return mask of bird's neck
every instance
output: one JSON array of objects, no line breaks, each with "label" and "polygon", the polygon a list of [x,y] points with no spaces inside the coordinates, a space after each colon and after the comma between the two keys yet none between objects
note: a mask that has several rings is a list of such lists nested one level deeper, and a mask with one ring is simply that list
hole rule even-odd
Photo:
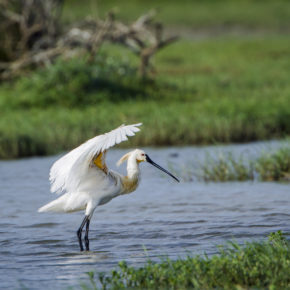
[{"label": "bird's neck", "polygon": [[137,178],[138,179],[140,174],[139,165],[139,164],[136,159],[132,156],[133,157],[129,157],[127,164],[127,176],[128,178],[133,180]]},{"label": "bird's neck", "polygon": [[127,165],[127,176],[124,177],[122,181],[122,182],[124,189],[124,193],[129,193],[135,190],[137,187],[139,183],[140,178],[140,174],[139,165],[135,158],[131,158],[129,157]]}]

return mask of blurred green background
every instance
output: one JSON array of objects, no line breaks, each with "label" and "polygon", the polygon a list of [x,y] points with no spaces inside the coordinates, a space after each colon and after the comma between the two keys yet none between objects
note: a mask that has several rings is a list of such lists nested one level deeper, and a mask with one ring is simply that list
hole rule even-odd
[{"label": "blurred green background", "polygon": [[112,129],[123,123],[143,122],[142,132],[123,146],[159,146],[204,144],[224,142],[244,142],[287,137],[290,132],[290,2],[281,0],[273,1],[247,0],[243,1],[209,0],[202,1],[184,0],[177,1],[169,0],[84,1],[66,0],[63,8],[61,21],[65,26],[89,16],[103,18],[111,10],[115,11],[117,18],[129,23],[151,9],[157,9],[156,19],[164,24],[167,35],[180,35],[179,40],[157,53],[153,60],[154,69],[145,81],[137,75],[138,58],[125,48],[107,43],[103,45],[93,62],[88,63],[86,57],[67,60],[60,58],[52,65],[27,72],[24,76],[0,83],[0,158],[14,158],[26,156],[54,154],[61,151],[70,149],[89,138]]}]

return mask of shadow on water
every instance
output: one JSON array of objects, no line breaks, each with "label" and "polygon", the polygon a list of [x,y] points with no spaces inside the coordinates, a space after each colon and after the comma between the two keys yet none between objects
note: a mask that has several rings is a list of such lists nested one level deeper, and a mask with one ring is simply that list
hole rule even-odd
[{"label": "shadow on water", "polygon": [[[37,208],[56,197],[49,193],[48,175],[50,166],[59,156],[42,158],[34,158],[11,161],[0,162],[1,189],[0,196],[0,289],[28,288],[33,289],[62,289],[80,284],[81,279],[85,277],[88,271],[104,272],[115,268],[120,260],[125,260],[132,265],[141,265],[149,258],[157,261],[164,255],[174,258],[186,256],[190,253],[199,254],[206,252],[210,255],[218,252],[217,246],[231,239],[241,242],[255,239],[260,240],[265,238],[270,232],[278,230],[289,232],[289,212],[290,200],[289,185],[280,183],[238,182],[218,183],[185,182],[177,184],[148,164],[142,164],[142,183],[135,193],[114,199],[108,204],[96,210],[91,225],[90,238],[91,252],[79,252],[76,230],[79,226],[84,213],[67,214],[37,213]],[[157,163],[164,164],[171,161],[181,164],[195,160],[204,154],[205,148],[200,147],[180,148],[148,149],[148,153]],[[237,154],[246,151],[254,156],[261,149],[265,148],[268,143],[219,147],[233,150]],[[111,150],[108,157],[110,166],[128,150]],[[206,147],[206,151],[216,150],[216,147]],[[270,146],[279,146],[278,142],[272,142]]]}]

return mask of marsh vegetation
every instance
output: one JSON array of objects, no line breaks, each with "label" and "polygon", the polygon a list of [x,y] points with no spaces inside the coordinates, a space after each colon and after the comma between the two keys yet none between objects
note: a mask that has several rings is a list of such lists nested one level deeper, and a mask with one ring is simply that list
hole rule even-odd
[{"label": "marsh vegetation", "polygon": [[97,279],[94,279],[94,272],[88,272],[90,283],[83,284],[83,289],[97,289],[99,284],[101,289],[211,289],[241,289],[249,288],[268,289],[276,288],[283,289],[288,289],[290,285],[289,269],[290,257],[290,243],[285,238],[280,231],[270,234],[267,241],[261,242],[250,242],[240,245],[235,242],[231,242],[226,246],[220,247],[219,254],[211,256],[204,255],[198,256],[188,256],[187,258],[174,260],[168,259],[164,259],[157,263],[149,260],[145,265],[139,268],[128,266],[126,262],[119,263],[119,268],[113,271],[109,274],[99,274]]},{"label": "marsh vegetation", "polygon": [[190,175],[187,171],[185,175],[185,179],[194,178],[207,182],[212,181],[216,182],[239,181],[253,180],[268,181],[290,181],[290,147],[289,144],[273,152],[268,152],[262,151],[257,159],[253,160],[246,154],[242,154],[237,157],[230,152],[223,153],[221,152],[216,154],[216,157],[207,153],[204,160],[197,170],[192,169]]}]

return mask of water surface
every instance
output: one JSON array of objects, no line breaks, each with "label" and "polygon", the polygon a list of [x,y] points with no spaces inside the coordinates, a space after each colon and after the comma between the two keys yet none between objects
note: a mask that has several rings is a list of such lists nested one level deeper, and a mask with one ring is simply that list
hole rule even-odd
[{"label": "water surface", "polygon": [[[87,271],[108,271],[116,267],[119,261],[124,260],[133,265],[141,265],[149,258],[157,260],[164,255],[174,258],[186,256],[188,252],[198,254],[205,252],[212,254],[217,252],[217,245],[223,244],[228,240],[233,239],[241,243],[250,240],[261,240],[272,231],[281,230],[289,233],[290,227],[290,193],[288,184],[278,183],[245,182],[217,183],[185,182],[179,184],[149,164],[141,164],[142,180],[140,186],[135,193],[117,198],[96,210],[90,228],[90,246],[93,251],[80,253],[76,233],[83,217],[83,213],[65,214],[37,213],[37,208],[57,197],[49,192],[48,176],[50,167],[59,156],[0,162],[0,289],[28,288],[33,289],[65,289],[71,286],[79,286]],[[202,159],[206,151],[215,153],[224,150],[229,150],[237,154],[245,152],[254,158],[261,150],[281,146],[280,142],[272,142],[230,146],[193,147],[146,150],[152,159],[165,167],[170,163],[181,165]],[[111,150],[108,163],[112,166],[127,150]]]}]

